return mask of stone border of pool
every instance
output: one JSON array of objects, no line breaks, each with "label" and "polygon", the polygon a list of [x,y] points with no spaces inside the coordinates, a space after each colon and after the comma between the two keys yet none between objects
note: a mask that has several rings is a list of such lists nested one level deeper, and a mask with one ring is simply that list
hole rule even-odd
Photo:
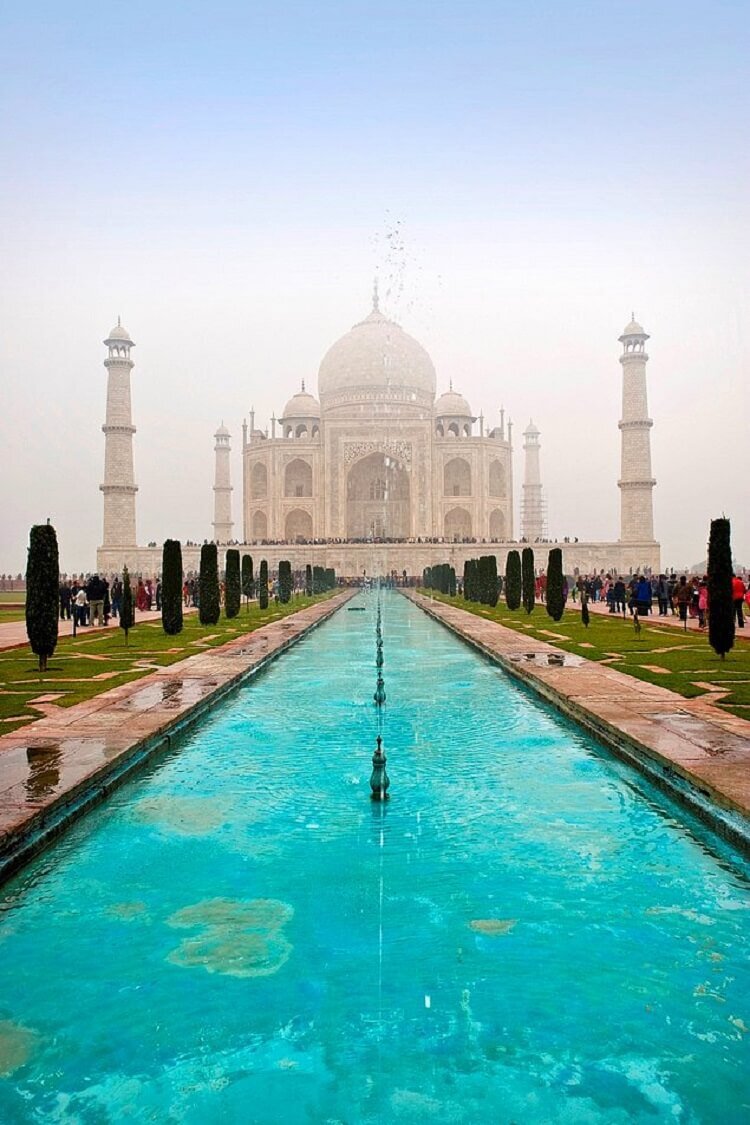
[{"label": "stone border of pool", "polygon": [[620,757],[647,775],[658,787],[687,806],[722,837],[750,855],[750,722],[718,710],[702,698],[686,699],[673,692],[511,630],[496,622],[409,590],[401,591],[410,601],[601,740]]},{"label": "stone border of pool", "polygon": [[204,650],[177,663],[34,722],[0,738],[0,884],[157,753],[169,748],[173,740],[221,700],[237,689],[346,604],[358,591],[351,588],[218,647]]}]

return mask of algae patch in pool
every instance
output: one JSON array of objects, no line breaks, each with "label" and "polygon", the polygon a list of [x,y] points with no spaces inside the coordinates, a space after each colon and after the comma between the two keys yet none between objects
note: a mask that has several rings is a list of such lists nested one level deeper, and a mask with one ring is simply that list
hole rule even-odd
[{"label": "algae patch in pool", "polygon": [[167,960],[182,967],[203,968],[208,972],[243,978],[273,975],[287,962],[293,947],[281,931],[295,912],[289,904],[273,899],[239,900],[216,898],[203,901],[179,910],[166,921],[172,927],[196,929],[200,933],[186,939],[168,955]]},{"label": "algae patch in pool", "polygon": [[140,821],[184,836],[200,836],[209,835],[224,824],[225,818],[222,802],[214,799],[192,797],[155,796],[138,801],[133,810],[133,815]]},{"label": "algae patch in pool", "polygon": [[490,936],[495,936],[507,934],[514,928],[517,923],[517,919],[474,919],[469,923],[469,927],[475,932]]},{"label": "algae patch in pool", "polygon": [[9,1075],[24,1065],[28,1060],[34,1048],[37,1038],[36,1032],[6,1019],[0,1022],[0,1076],[4,1077]]}]

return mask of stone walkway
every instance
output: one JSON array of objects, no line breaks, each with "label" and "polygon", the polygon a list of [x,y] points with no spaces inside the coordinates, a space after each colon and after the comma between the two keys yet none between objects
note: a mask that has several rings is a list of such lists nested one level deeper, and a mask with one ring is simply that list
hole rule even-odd
[{"label": "stone walkway", "polygon": [[[657,606],[657,612],[640,618],[642,624],[661,626],[676,628],[683,632],[696,633],[703,635],[707,635],[707,629],[701,630],[698,623],[698,618],[687,618],[687,631],[677,615],[669,614],[663,617],[659,615]],[[590,602],[589,607],[590,612],[605,616],[610,616],[608,606],[603,602]],[[735,631],[735,638],[737,642],[750,640],[750,623],[744,627]],[[566,605],[566,609],[577,609],[580,613],[580,602],[573,602],[569,599]],[[543,608],[543,602],[537,604]]]},{"label": "stone walkway", "polygon": [[428,598],[413,591],[403,591],[419,606],[477,647],[614,748],[634,751],[638,764],[646,760],[666,782],[675,774],[694,790],[697,805],[705,797],[738,819],[738,832],[750,842],[750,722],[721,711],[702,698],[686,699],[667,689],[631,677],[610,667],[566,652],[464,610]]},{"label": "stone walkway", "polygon": [[46,841],[100,800],[135,766],[155,750],[167,747],[177,728],[196,718],[243,680],[336,611],[358,591],[349,590],[274,622],[219,647],[210,649],[68,708],[63,708],[12,733],[0,736],[0,880],[42,847]]},{"label": "stone walkway", "polygon": [[[0,650],[10,649],[25,646],[28,642],[25,620],[10,622],[0,622]],[[93,634],[108,631],[119,628],[116,619],[111,619],[108,626],[92,626],[78,627],[77,632],[80,636]],[[145,611],[135,610],[136,624],[161,619],[161,611]],[[58,638],[72,636],[72,620],[60,620],[58,627]],[[186,609],[184,613],[195,613],[196,609]]]}]

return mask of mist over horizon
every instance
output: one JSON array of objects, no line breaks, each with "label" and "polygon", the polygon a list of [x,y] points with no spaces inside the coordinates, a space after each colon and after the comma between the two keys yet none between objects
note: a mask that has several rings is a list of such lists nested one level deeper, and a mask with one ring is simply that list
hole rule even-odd
[{"label": "mist over horizon", "polygon": [[452,383],[491,429],[502,406],[513,421],[516,529],[523,473],[522,433],[531,417],[541,431],[541,466],[550,537],[614,541],[619,533],[621,334],[633,311],[651,337],[647,343],[655,524],[664,567],[698,564],[705,558],[709,521],[722,513],[732,520],[734,556],[750,567],[747,322],[750,260],[747,126],[750,98],[744,73],[750,34],[744,6],[683,4],[541,5],[528,12],[507,4],[347,4],[157,5],[137,2],[124,11],[83,3],[64,11],[49,3],[5,12],[0,22],[0,155],[9,174],[0,182],[5,270],[0,280],[0,367],[3,389],[0,572],[24,572],[29,526],[49,518],[57,528],[64,570],[92,570],[101,539],[107,334],[119,315],[135,341],[132,387],[138,542],[211,538],[214,433],[222,420],[231,431],[234,534],[242,538],[241,426],[252,406],[263,430],[301,385],[317,394],[317,369],[327,349],[370,311],[373,279],[378,275],[382,309],[425,347],[436,366],[438,395]]}]

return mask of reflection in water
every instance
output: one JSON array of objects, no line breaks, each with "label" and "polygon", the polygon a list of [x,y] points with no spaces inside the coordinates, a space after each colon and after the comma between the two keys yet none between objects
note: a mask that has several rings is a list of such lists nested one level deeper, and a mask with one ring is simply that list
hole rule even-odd
[{"label": "reflection in water", "polygon": [[59,785],[60,779],[60,748],[58,744],[52,744],[47,746],[28,747],[26,752],[29,769],[29,773],[24,785],[29,799],[33,801],[41,800],[51,795]]}]

